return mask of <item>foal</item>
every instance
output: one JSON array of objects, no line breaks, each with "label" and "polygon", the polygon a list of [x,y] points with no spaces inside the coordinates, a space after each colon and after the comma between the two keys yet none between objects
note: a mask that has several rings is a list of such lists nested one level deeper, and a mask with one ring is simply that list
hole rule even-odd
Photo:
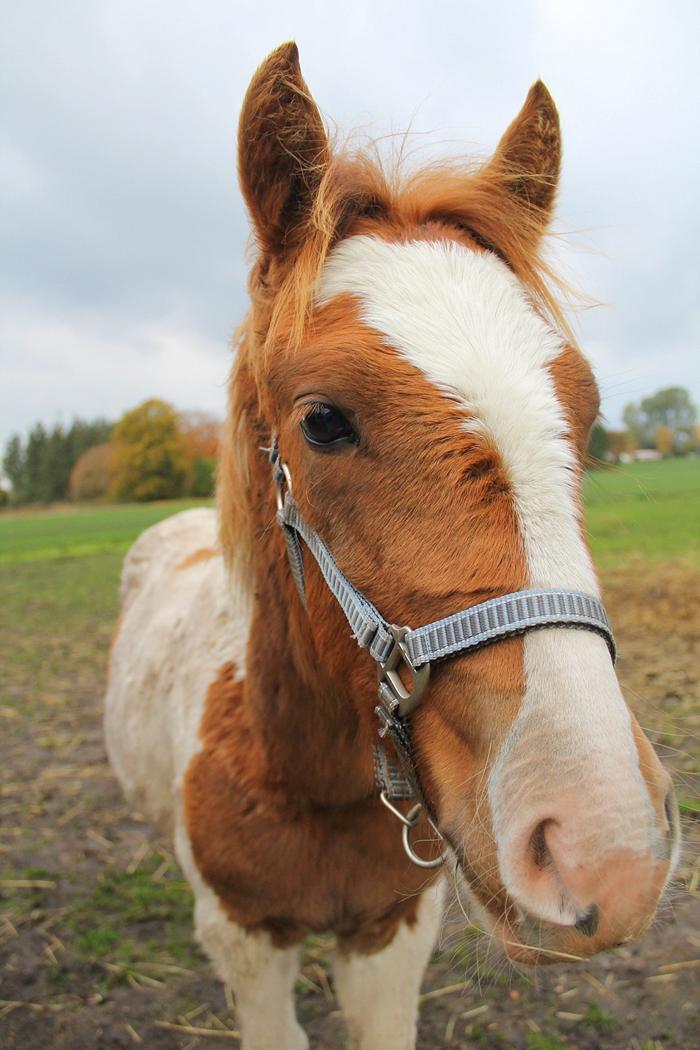
[{"label": "foal", "polygon": [[[669,779],[621,696],[610,655],[614,651],[582,525],[579,478],[599,395],[589,365],[565,337],[566,327],[547,288],[540,248],[553,208],[560,162],[559,117],[545,86],[537,82],[488,163],[474,171],[441,164],[393,181],[368,156],[332,153],[322,120],[302,78],[295,44],[284,44],[262,64],[246,93],[239,129],[239,175],[259,247],[250,278],[251,310],[243,327],[231,382],[228,424],[219,477],[218,512],[189,510],[145,531],[126,558],[122,582],[123,615],[112,658],[105,724],[111,761],[130,801],[173,837],[178,859],[195,892],[195,931],[222,979],[233,986],[245,1050],[301,1050],[309,1044],[295,1017],[292,992],[304,935],[331,929],[336,935],[335,986],[354,1048],[406,1050],[414,1046],[419,986],[442,918],[442,855],[461,870],[475,916],[513,959],[536,963],[593,953],[641,934],[652,918],[677,856],[677,818]],[[425,638],[460,637],[419,657],[419,631],[397,631],[390,624],[418,626],[434,622]]]}]

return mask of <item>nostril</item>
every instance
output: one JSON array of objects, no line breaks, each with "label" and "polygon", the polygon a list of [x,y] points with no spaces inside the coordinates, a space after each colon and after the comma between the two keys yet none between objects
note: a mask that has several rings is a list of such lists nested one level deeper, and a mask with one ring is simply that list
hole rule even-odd
[{"label": "nostril", "polygon": [[600,915],[598,906],[594,903],[585,911],[577,915],[574,927],[585,936],[592,937],[596,934],[599,924]]},{"label": "nostril", "polygon": [[538,824],[532,834],[530,841],[530,850],[532,858],[537,868],[541,869],[549,866],[553,863],[550,851],[546,841],[546,828],[554,822],[551,820],[544,820]]}]

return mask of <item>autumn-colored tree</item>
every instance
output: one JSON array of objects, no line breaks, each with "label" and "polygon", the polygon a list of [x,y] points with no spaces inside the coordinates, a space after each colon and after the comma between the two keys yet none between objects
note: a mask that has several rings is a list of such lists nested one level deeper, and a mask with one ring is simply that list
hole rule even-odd
[{"label": "autumn-colored tree", "polygon": [[661,424],[656,427],[654,438],[654,443],[656,450],[665,457],[669,456],[673,453],[674,445],[674,431],[668,426]]},{"label": "autumn-colored tree", "polygon": [[108,442],[88,448],[79,458],[74,466],[70,476],[69,490],[71,498],[75,500],[99,499],[105,497],[110,489],[112,477],[112,464],[113,446]]},{"label": "autumn-colored tree", "polygon": [[218,457],[219,447],[223,429],[221,421],[208,413],[201,411],[191,411],[180,414],[180,426],[187,445],[188,451],[191,459],[202,458],[214,460]]},{"label": "autumn-colored tree", "polygon": [[181,414],[180,418],[182,431],[187,445],[190,462],[188,494],[197,497],[210,497],[214,494],[216,465],[222,432],[222,422],[204,411],[193,411]]},{"label": "autumn-colored tree", "polygon": [[624,454],[630,454],[636,449],[637,445],[634,434],[628,430],[610,430],[608,433],[608,452],[614,459],[618,459]]},{"label": "autumn-colored tree", "polygon": [[115,426],[112,437],[113,450],[111,494],[118,500],[146,501],[179,497],[185,490],[190,469],[186,442],[181,430],[177,413],[171,405],[161,400],[151,399],[125,414]]}]

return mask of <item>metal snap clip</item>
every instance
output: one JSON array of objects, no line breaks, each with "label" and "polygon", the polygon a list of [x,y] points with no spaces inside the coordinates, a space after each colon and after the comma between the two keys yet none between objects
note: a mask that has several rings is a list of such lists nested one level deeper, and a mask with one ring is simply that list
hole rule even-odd
[{"label": "metal snap clip", "polygon": [[[391,624],[389,628],[394,641],[388,656],[378,666],[378,680],[380,685],[385,684],[391,695],[390,714],[398,713],[402,718],[410,714],[418,704],[428,682],[430,674],[430,664],[426,663],[417,669],[413,666],[404,641],[410,629]],[[398,670],[403,666],[410,676],[410,687],[405,686]]]}]

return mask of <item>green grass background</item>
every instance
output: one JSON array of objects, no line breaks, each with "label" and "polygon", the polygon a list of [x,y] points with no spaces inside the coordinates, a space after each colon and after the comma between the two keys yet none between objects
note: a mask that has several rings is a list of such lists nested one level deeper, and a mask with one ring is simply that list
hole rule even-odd
[{"label": "green grass background", "polygon": [[612,467],[588,473],[584,485],[587,527],[594,557],[601,567],[613,567],[639,556],[651,560],[687,559],[700,566],[700,459],[688,458]]}]

